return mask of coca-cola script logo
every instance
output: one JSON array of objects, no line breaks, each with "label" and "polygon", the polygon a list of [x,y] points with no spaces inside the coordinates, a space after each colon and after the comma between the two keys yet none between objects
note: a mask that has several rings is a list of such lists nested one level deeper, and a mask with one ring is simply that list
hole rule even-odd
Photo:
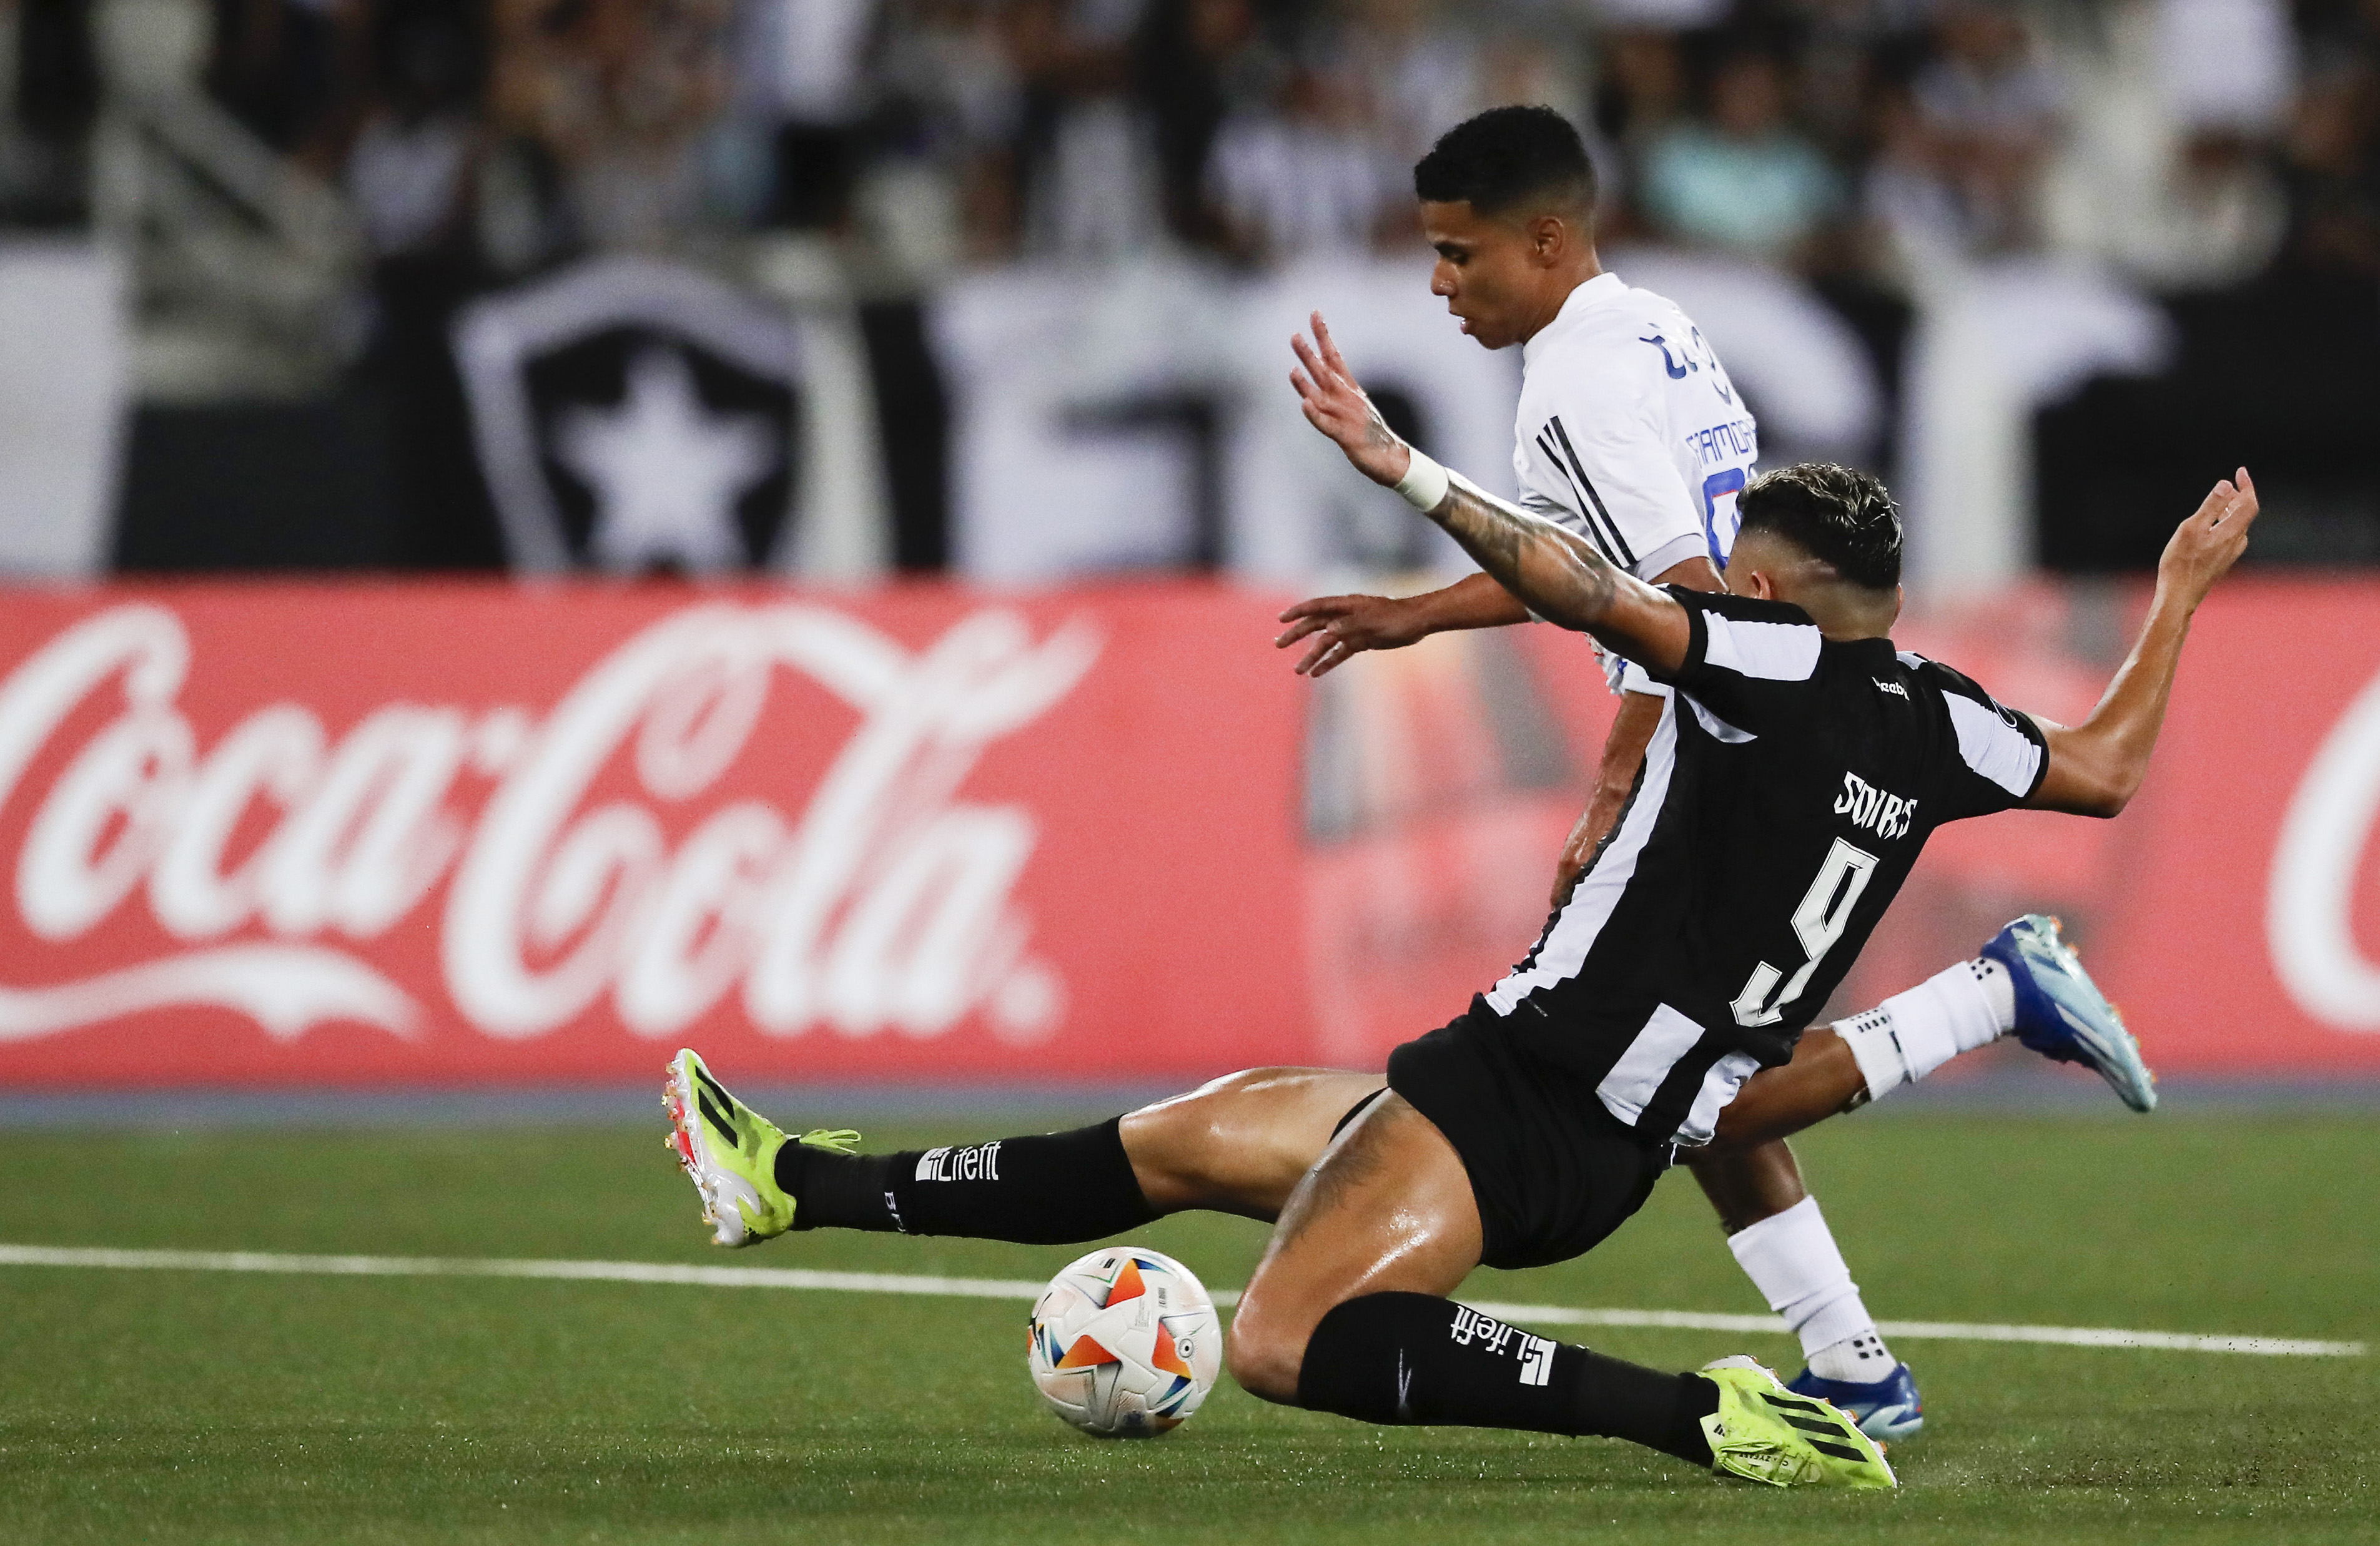
[{"label": "coca-cola script logo", "polygon": [[[547,712],[388,702],[333,741],[317,713],[294,701],[261,706],[203,748],[177,702],[193,665],[189,634],[172,610],[140,603],[101,611],[61,633],[0,682],[0,815],[37,800],[15,866],[15,907],[30,936],[64,946],[99,928],[140,896],[172,948],[150,960],[67,982],[0,981],[0,1040],[20,1041],[166,1006],[228,1007],[284,1040],[334,1019],[416,1036],[425,1010],[361,948],[411,917],[445,884],[437,952],[453,1012],[491,1038],[531,1039],[570,1023],[608,995],[620,1021],[639,1036],[671,1036],[735,996],[760,1032],[941,1034],[975,1011],[1018,1041],[1048,1033],[1062,1011],[1062,984],[1034,956],[1011,893],[1037,842],[1027,809],[962,800],[959,788],[990,743],[1040,717],[1080,682],[1100,649],[1089,626],[1072,622],[1036,644],[1020,616],[998,608],[973,613],[914,653],[856,619],[814,605],[702,605],[665,617],[604,658]],[[856,711],[857,721],[797,813],[714,789],[750,747],[780,668],[802,674]],[[121,711],[77,749],[52,746],[66,726],[120,695]],[[625,763],[637,798],[601,799],[600,775]],[[456,803],[466,773],[494,783],[476,815]],[[66,766],[45,790],[19,787],[64,753]],[[233,839],[266,820],[261,841]]]}]

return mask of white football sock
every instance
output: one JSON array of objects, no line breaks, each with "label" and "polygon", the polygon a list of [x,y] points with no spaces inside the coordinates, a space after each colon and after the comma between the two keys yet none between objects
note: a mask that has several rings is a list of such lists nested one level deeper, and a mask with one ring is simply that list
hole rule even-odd
[{"label": "white football sock", "polygon": [[1729,1245],[1746,1274],[1799,1337],[1813,1370],[1827,1378],[1872,1382],[1888,1376],[1896,1364],[1879,1335],[1815,1198],[1805,1197],[1800,1203],[1729,1236]]},{"label": "white football sock", "polygon": [[1867,1083],[1870,1099],[1878,1099],[1901,1084],[1917,1082],[1957,1056],[1990,1044],[2015,1028],[2014,987],[2005,968],[1996,961],[1981,959],[1957,964],[1876,1008],[1830,1027],[1849,1047]]},{"label": "white football sock", "polygon": [[1871,1330],[1817,1350],[1806,1352],[1806,1362],[1811,1371],[1822,1378],[1849,1383],[1872,1383],[1889,1377],[1898,1363],[1875,1330]]}]

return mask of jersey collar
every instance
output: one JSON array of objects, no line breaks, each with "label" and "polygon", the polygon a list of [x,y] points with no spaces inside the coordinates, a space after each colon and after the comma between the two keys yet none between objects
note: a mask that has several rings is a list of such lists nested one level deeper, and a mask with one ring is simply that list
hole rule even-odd
[{"label": "jersey collar", "polygon": [[1617,299],[1628,287],[1616,274],[1608,271],[1574,287],[1565,299],[1556,317],[1523,345],[1524,366],[1535,363],[1536,355],[1588,311]]}]

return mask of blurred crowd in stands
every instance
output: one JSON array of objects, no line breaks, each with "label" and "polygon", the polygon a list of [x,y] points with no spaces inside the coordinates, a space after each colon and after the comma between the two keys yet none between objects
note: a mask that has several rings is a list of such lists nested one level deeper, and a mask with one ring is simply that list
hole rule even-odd
[{"label": "blurred crowd in stands", "polygon": [[[1608,175],[1606,231],[1724,250],[1815,273],[1858,273],[1904,287],[1961,259],[2038,250],[2092,253],[2158,289],[2223,284],[2283,260],[2380,275],[2380,0],[213,0],[206,90],[262,141],[345,188],[378,255],[446,254],[501,276],[587,250],[656,248],[750,228],[815,229],[851,237],[902,279],[1014,254],[1104,258],[1172,243],[1247,264],[1411,241],[1408,167],[1439,130],[1483,105],[1550,102],[1590,128]],[[16,225],[72,223],[100,92],[99,36],[116,0],[0,0],[0,82],[11,87],[0,145],[0,217]]]},{"label": "blurred crowd in stands", "polygon": [[[2380,562],[2380,502],[2365,452],[2380,384],[2362,364],[2380,345],[2380,0],[0,0],[0,229],[97,230],[130,276],[132,418],[115,562],[135,568],[334,564],[484,568],[506,560],[482,482],[486,405],[467,393],[450,350],[454,320],[486,297],[558,282],[588,256],[660,254],[795,308],[840,308],[803,369],[853,354],[852,393],[873,393],[898,562],[930,568],[969,545],[991,418],[944,415],[1018,356],[966,355],[968,299],[1028,310],[1043,279],[1081,298],[1167,273],[1161,291],[1219,298],[1299,262],[1378,274],[1382,257],[1419,260],[1409,168],[1445,127],[1499,103],[1549,103],[1585,129],[1605,178],[1600,233],[1619,269],[1687,296],[1750,380],[1758,347],[1793,361],[1761,409],[1790,450],[1795,407],[1825,396],[1803,343],[1829,330],[1851,338],[1829,452],[1882,467],[1935,533],[2034,531],[1947,568],[1996,575],[2034,562],[2090,571],[2153,562],[2169,507],[2240,458],[2276,470],[2262,550],[2292,562]],[[1101,334],[1114,368],[1174,353],[1168,424],[1223,425],[1213,362],[1188,344],[1229,313],[1132,305],[1148,349]],[[1045,453],[1086,456],[1075,398],[1052,387]],[[341,513],[388,501],[382,525]]]}]

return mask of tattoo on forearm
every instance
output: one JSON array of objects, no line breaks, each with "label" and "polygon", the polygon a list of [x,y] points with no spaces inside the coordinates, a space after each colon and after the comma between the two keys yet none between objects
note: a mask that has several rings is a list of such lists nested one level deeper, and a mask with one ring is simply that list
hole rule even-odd
[{"label": "tattoo on forearm", "polygon": [[1432,516],[1506,588],[1546,616],[1585,626],[1601,617],[1614,599],[1618,572],[1598,554],[1560,528],[1456,484]]}]

